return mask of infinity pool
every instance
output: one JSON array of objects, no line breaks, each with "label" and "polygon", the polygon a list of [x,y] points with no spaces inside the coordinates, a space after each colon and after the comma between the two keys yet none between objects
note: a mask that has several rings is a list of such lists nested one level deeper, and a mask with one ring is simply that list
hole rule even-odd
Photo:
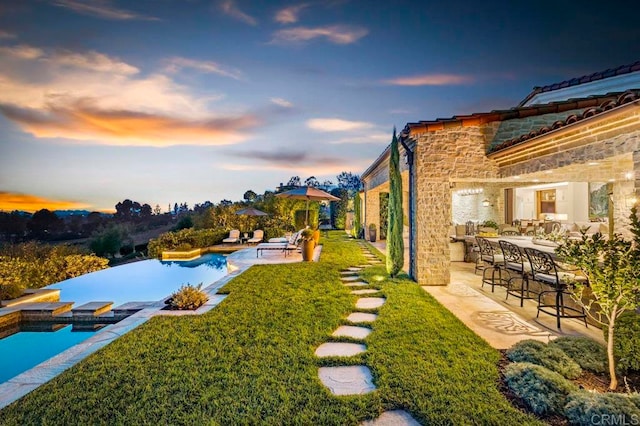
[{"label": "infinity pool", "polygon": [[[60,301],[74,302],[75,307],[91,301],[112,301],[115,307],[127,302],[155,302],[168,297],[183,284],[197,285],[202,282],[204,288],[227,274],[227,265],[225,256],[208,254],[194,260],[177,262],[172,261],[147,260],[110,268],[60,282],[46,287],[60,290]],[[0,384],[75,345],[91,337],[94,333],[90,331],[80,331],[70,324],[47,324],[34,327],[24,324],[18,332],[0,340]]]},{"label": "infinity pool", "polygon": [[221,278],[227,274],[226,257],[215,254],[206,254],[194,260],[188,261],[172,261],[146,260],[110,268],[63,281],[46,287],[52,289],[60,289],[60,301],[75,301],[74,307],[92,301],[112,301],[115,307],[123,303],[135,301],[139,302],[156,301],[169,296],[183,284],[189,284],[196,285],[200,283],[205,287]]}]

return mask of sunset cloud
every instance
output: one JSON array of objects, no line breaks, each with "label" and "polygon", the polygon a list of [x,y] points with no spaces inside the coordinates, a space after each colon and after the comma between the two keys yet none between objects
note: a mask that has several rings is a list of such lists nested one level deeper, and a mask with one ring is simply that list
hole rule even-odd
[{"label": "sunset cloud", "polygon": [[228,67],[225,67],[213,61],[202,61],[181,57],[172,57],[167,60],[168,64],[167,68],[167,72],[174,73],[184,68],[189,68],[206,73],[211,73],[239,80],[242,78],[242,71]]},{"label": "sunset cloud", "polygon": [[384,80],[383,79],[383,84],[404,86],[433,86],[456,85],[464,84],[472,82],[473,80],[470,76],[451,74],[424,74],[422,75],[400,77]]},{"label": "sunset cloud", "polygon": [[[0,113],[17,124],[26,132],[40,138],[60,138],[81,141],[92,144],[155,146],[186,145],[222,145],[243,142],[250,132],[264,121],[256,114],[244,112],[237,108],[232,112],[218,113],[209,108],[210,102],[220,100],[223,96],[213,93],[191,93],[190,89],[177,83],[167,75],[157,74],[142,76],[138,68],[119,59],[97,52],[47,51],[36,47],[20,45],[11,47],[0,47]],[[171,58],[175,67],[190,67],[237,77],[239,71],[216,68],[217,64],[189,60],[185,58]]]},{"label": "sunset cloud", "polygon": [[372,123],[361,121],[352,121],[336,118],[319,118],[315,119],[311,119],[306,122],[307,127],[313,130],[321,132],[343,132],[363,130],[371,129],[376,126]]},{"label": "sunset cloud", "polygon": [[256,117],[249,115],[218,117],[201,120],[192,120],[127,110],[106,110],[95,107],[86,101],[68,105],[49,105],[41,109],[30,109],[0,104],[0,113],[21,126],[23,130],[39,138],[62,138],[86,141],[95,141],[102,144],[117,145],[153,146],[160,147],[176,145],[226,145],[241,142],[247,137],[243,132],[258,125],[259,121]]},{"label": "sunset cloud", "polygon": [[271,103],[272,103],[281,107],[286,108],[291,108],[293,107],[293,103],[282,98],[277,97],[275,98],[270,98]]},{"label": "sunset cloud", "polygon": [[229,155],[245,159],[250,158],[259,162],[250,164],[232,164],[225,163],[224,169],[233,171],[256,170],[264,170],[285,171],[296,174],[320,176],[330,175],[334,175],[346,170],[355,170],[364,169],[369,161],[367,160],[358,160],[354,161],[353,158],[348,158],[333,156],[320,155],[306,151],[293,151],[288,148],[283,148],[270,151],[254,150],[232,153]]},{"label": "sunset cloud", "polygon": [[1,30],[0,31],[0,39],[11,39],[16,38],[16,35],[7,31]]},{"label": "sunset cloud", "polygon": [[374,133],[370,134],[366,134],[361,136],[346,137],[328,142],[331,144],[373,144],[390,143],[391,139],[391,134],[383,133]]},{"label": "sunset cloud", "polygon": [[279,30],[274,33],[272,43],[281,44],[293,44],[306,42],[318,38],[324,38],[333,43],[338,44],[351,44],[356,42],[360,39],[368,34],[368,30],[364,28],[345,25],[332,25],[334,26],[314,27],[299,27]]},{"label": "sunset cloud", "polygon": [[92,71],[108,73],[113,73],[125,75],[130,75],[139,73],[139,69],[116,58],[111,57],[107,55],[93,51],[82,53],[67,51],[59,51],[53,53],[47,60],[61,66],[67,66],[84,69]]},{"label": "sunset cloud", "polygon": [[19,210],[29,212],[34,212],[42,209],[57,210],[80,209],[86,208],[90,205],[73,201],[63,200],[56,200],[29,194],[6,192],[0,191],[0,211],[9,211]]},{"label": "sunset cloud", "polygon": [[239,8],[234,0],[225,0],[220,3],[220,9],[226,14],[237,20],[245,23],[252,26],[256,26],[259,22],[253,17],[244,12]]},{"label": "sunset cloud", "polygon": [[278,11],[275,16],[273,20],[282,24],[290,24],[298,22],[300,12],[305,8],[309,7],[309,3],[305,3],[288,7],[287,7]]},{"label": "sunset cloud", "polygon": [[112,1],[106,0],[55,0],[51,3],[56,6],[68,9],[80,14],[111,20],[160,20],[154,17],[141,15],[134,12],[123,9],[120,9],[112,5]]},{"label": "sunset cloud", "polygon": [[36,59],[42,57],[44,53],[42,49],[26,45],[17,45],[15,46],[6,46],[0,47],[0,56],[2,56],[19,59],[26,60],[31,60]]}]

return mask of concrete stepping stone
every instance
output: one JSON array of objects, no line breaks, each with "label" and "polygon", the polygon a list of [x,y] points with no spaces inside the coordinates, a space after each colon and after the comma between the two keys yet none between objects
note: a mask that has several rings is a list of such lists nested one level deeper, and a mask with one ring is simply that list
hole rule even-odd
[{"label": "concrete stepping stone", "polygon": [[403,410],[393,410],[384,412],[377,418],[373,420],[363,422],[360,426],[421,426],[410,414]]},{"label": "concrete stepping stone", "polygon": [[386,298],[372,297],[367,297],[365,298],[361,298],[356,301],[356,308],[361,309],[373,309],[381,307],[386,302]]},{"label": "concrete stepping stone", "polygon": [[322,343],[316,350],[314,354],[318,357],[341,356],[346,356],[344,357],[353,356],[365,352],[366,352],[366,346],[363,344],[355,343],[333,342]]},{"label": "concrete stepping stone", "polygon": [[359,268],[364,269],[362,268],[367,268],[371,266],[370,264],[366,264],[362,265],[358,265]]},{"label": "concrete stepping stone", "polygon": [[358,271],[342,271],[339,273],[343,276],[356,276],[358,275]]},{"label": "concrete stepping stone", "polygon": [[356,275],[352,276],[345,276],[341,277],[341,281],[344,282],[348,282],[359,281],[360,279],[360,277]]},{"label": "concrete stepping stone", "polygon": [[351,294],[360,295],[377,293],[380,291],[376,289],[361,289],[359,290],[355,290],[351,291]]},{"label": "concrete stepping stone", "polygon": [[353,323],[374,322],[377,318],[378,314],[369,313],[355,312],[351,314],[345,319]]},{"label": "concrete stepping stone", "polygon": [[319,377],[322,383],[335,395],[356,395],[365,394],[373,391],[377,388],[373,383],[373,379],[370,369],[365,366],[340,366],[336,367],[321,367],[319,370]]},{"label": "concrete stepping stone", "polygon": [[339,326],[332,334],[332,336],[337,337],[350,337],[356,339],[364,339],[373,331],[369,328],[356,326]]},{"label": "concrete stepping stone", "polygon": [[348,271],[357,272],[355,271],[360,271],[364,268],[360,267],[351,267],[347,268]]},{"label": "concrete stepping stone", "polygon": [[368,286],[369,284],[369,283],[362,281],[357,281],[353,282],[349,282],[343,283],[344,286],[351,287],[357,287]]}]

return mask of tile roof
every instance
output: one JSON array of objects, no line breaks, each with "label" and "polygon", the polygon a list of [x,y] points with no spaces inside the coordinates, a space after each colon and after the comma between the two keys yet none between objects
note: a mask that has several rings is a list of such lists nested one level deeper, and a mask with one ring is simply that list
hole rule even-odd
[{"label": "tile roof", "polygon": [[640,60],[633,63],[612,68],[602,71],[552,84],[540,87],[534,87],[532,92],[518,105],[521,106],[525,104],[536,95],[542,93],[552,91],[595,81],[620,75],[626,74],[637,71],[640,71]]},{"label": "tile roof", "polygon": [[[505,110],[494,110],[490,112],[479,113],[475,113],[467,115],[457,115],[450,118],[439,118],[435,120],[425,121],[421,121],[414,123],[407,123],[405,127],[400,134],[401,137],[411,137],[413,134],[441,130],[448,128],[460,127],[475,126],[497,121],[503,121],[547,114],[563,112],[572,110],[596,107],[600,107],[609,102],[616,102],[620,98],[626,99],[629,94],[636,96],[640,89],[635,89],[624,92],[620,92],[608,93],[604,95],[594,95],[583,98],[574,98],[564,101],[553,102],[546,104],[521,107],[517,107]],[[607,110],[613,108],[608,106]]]},{"label": "tile roof", "polygon": [[624,104],[632,102],[640,99],[640,88],[619,93],[609,94],[595,98],[593,99],[599,101],[597,104],[589,107],[580,114],[572,114],[565,119],[556,121],[550,126],[545,126],[518,137],[507,140],[494,147],[491,147],[488,153],[495,153],[549,132],[594,116]]}]

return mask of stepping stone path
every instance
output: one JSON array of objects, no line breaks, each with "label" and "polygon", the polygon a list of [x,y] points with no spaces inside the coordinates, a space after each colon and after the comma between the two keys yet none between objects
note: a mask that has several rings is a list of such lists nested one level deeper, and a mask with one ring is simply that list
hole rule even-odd
[{"label": "stepping stone path", "polygon": [[355,290],[351,291],[351,294],[361,295],[365,294],[369,294],[378,293],[379,291],[380,290],[372,289],[361,289],[359,290]]},{"label": "stepping stone path", "polygon": [[355,287],[366,286],[370,285],[366,282],[362,281],[357,281],[353,282],[349,282],[343,283],[345,286],[350,287]]},{"label": "stepping stone path", "polygon": [[337,337],[350,337],[356,339],[364,339],[371,333],[371,329],[366,327],[352,326],[341,326],[332,333],[332,336]]},{"label": "stepping stone path", "polygon": [[374,322],[377,318],[377,314],[367,313],[357,312],[355,312],[350,314],[347,318],[347,320],[353,323],[372,322]]},{"label": "stepping stone path", "polygon": [[362,279],[357,275],[353,275],[355,276],[345,276],[341,277],[341,281],[344,283],[345,282],[359,281]]},{"label": "stepping stone path", "polygon": [[[355,395],[364,394],[374,391],[376,387],[373,382],[370,369],[364,365],[349,366],[321,367],[318,374],[321,381],[334,395]],[[368,246],[359,243],[368,264],[347,268],[340,272],[342,284],[348,287],[369,286],[367,282],[361,280],[358,273],[369,266],[383,264],[381,260],[370,252]],[[366,352],[366,345],[358,343],[327,342],[320,345],[315,351],[315,355],[319,357],[338,356],[352,356]],[[376,419],[364,422],[360,426],[415,426],[419,424],[410,414],[403,410],[394,410],[392,411],[384,412]],[[352,325],[339,326],[332,334],[332,337],[347,337],[357,340],[364,340],[372,332],[371,328]],[[356,301],[355,309],[375,309],[384,305],[386,299],[382,297],[362,297]],[[377,314],[361,312],[353,312],[346,319],[354,324],[371,323],[377,319]],[[378,289],[359,289],[350,292],[355,295],[362,295],[378,293]]]},{"label": "stepping stone path", "polygon": [[319,370],[319,377],[323,384],[335,395],[352,395],[365,394],[373,391],[377,388],[373,383],[372,375],[370,369],[365,366],[341,366],[337,367],[321,367]]},{"label": "stepping stone path", "polygon": [[[368,393],[375,390],[370,369],[364,365],[357,365],[353,366],[346,366],[324,367],[319,368],[319,377],[322,383],[335,395],[355,395]],[[315,355],[319,357],[338,356],[352,356],[366,352],[367,348],[365,343],[327,342],[320,345],[315,351]],[[339,326],[332,334],[332,337],[347,337],[357,340],[364,340],[371,332],[370,328],[352,325]],[[371,265],[359,265],[341,271],[341,278],[342,284],[348,287],[368,286],[369,284],[361,279],[358,272]],[[385,299],[380,297],[364,297],[357,300],[355,309],[375,309],[385,304]],[[359,312],[352,312],[346,319],[354,324],[374,322],[377,318],[378,314]],[[379,293],[377,289],[352,290],[352,294],[364,294]],[[378,260],[363,246],[365,256],[370,257],[369,262],[374,262]]]},{"label": "stepping stone path", "polygon": [[369,421],[361,422],[361,426],[421,426],[410,414],[403,410],[394,410],[390,411],[384,412],[376,419]]},{"label": "stepping stone path", "polygon": [[375,297],[369,297],[365,298],[361,298],[357,300],[356,305],[356,309],[373,309],[381,307],[385,302],[385,298]]},{"label": "stepping stone path", "polygon": [[316,350],[314,354],[318,357],[341,356],[346,356],[344,357],[353,356],[362,353],[366,352],[366,346],[363,344],[352,343],[336,342],[329,342],[321,344]]}]

